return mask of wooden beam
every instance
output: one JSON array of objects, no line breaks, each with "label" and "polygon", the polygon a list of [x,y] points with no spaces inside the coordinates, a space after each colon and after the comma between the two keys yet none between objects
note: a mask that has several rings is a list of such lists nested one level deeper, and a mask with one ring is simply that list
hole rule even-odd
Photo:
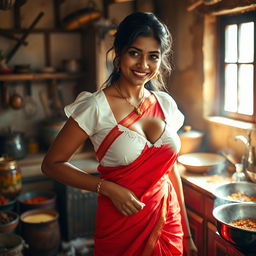
[{"label": "wooden beam", "polygon": [[256,0],[227,0],[225,1],[219,2],[215,4],[211,5],[202,5],[198,7],[198,11],[201,13],[205,14],[220,15],[232,13],[239,13],[249,11],[256,10]]}]

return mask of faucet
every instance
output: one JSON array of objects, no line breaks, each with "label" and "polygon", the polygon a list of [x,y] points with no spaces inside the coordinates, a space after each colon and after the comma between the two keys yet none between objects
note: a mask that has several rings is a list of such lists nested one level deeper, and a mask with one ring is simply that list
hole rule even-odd
[{"label": "faucet", "polygon": [[235,136],[235,140],[240,140],[245,144],[246,148],[245,154],[242,157],[242,161],[241,161],[243,165],[244,171],[245,169],[249,170],[253,169],[256,163],[255,154],[255,148],[251,143],[251,139],[252,131],[249,131],[248,136],[248,138],[242,135]]}]

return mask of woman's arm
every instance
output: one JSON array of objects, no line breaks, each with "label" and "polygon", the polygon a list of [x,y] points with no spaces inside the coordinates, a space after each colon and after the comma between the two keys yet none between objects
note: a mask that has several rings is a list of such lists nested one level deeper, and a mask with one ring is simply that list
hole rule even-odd
[{"label": "woman's arm", "polygon": [[135,213],[139,210],[143,208],[144,204],[139,201],[131,191],[115,183],[104,180],[103,183],[100,178],[89,174],[69,163],[70,158],[81,144],[89,138],[88,134],[86,134],[84,130],[80,128],[76,121],[71,116],[66,123],[55,139],[45,156],[41,168],[43,173],[64,184],[81,189],[84,189],[89,191],[98,192],[110,198],[117,209],[125,215],[130,215]]},{"label": "woman's arm", "polygon": [[180,176],[176,162],[173,167],[173,170],[170,172],[169,177],[173,185],[177,195],[181,210],[182,223],[184,234],[184,249],[186,253],[187,256],[197,255],[197,250],[193,242],[188,220],[187,213],[185,205],[183,190],[182,184]]}]

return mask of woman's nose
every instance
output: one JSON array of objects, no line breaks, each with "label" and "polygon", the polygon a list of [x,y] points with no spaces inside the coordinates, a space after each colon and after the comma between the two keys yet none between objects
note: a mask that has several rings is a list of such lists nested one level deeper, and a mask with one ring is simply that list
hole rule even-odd
[{"label": "woman's nose", "polygon": [[147,60],[148,59],[144,56],[141,56],[140,61],[139,59],[139,63],[140,67],[144,69],[149,67]]}]

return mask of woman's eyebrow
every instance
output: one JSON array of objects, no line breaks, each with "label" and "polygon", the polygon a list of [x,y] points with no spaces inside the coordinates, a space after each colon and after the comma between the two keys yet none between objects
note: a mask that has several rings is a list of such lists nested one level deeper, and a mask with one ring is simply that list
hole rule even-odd
[{"label": "woman's eyebrow", "polygon": [[[127,49],[131,49],[131,48],[136,50],[140,52],[142,52],[142,50],[134,46],[131,46]],[[149,53],[161,54],[160,53],[160,51],[158,50],[154,51],[149,51]]]}]

